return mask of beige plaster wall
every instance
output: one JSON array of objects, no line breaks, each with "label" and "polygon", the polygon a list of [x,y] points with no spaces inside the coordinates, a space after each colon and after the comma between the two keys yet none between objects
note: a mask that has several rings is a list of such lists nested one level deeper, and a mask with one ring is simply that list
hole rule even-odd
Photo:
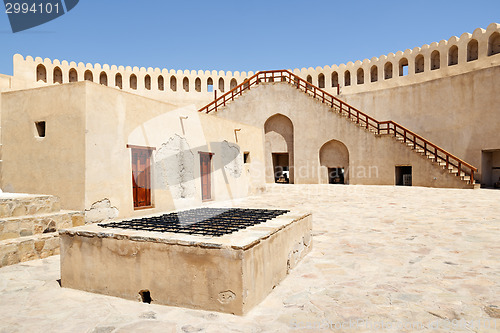
[{"label": "beige plaster wall", "polygon": [[[263,186],[264,182],[263,161],[263,135],[260,129],[232,121],[224,121],[208,115],[198,113],[194,106],[179,107],[91,83],[86,83],[87,95],[86,131],[86,194],[85,205],[87,209],[97,202],[107,198],[112,206],[119,210],[119,217],[140,215],[198,205],[201,203],[201,188],[199,151],[213,152],[212,195],[213,200],[225,200],[243,197]],[[131,150],[127,145],[155,147],[152,157],[153,189],[154,208],[143,210],[134,210],[132,191]],[[187,168],[192,171],[192,177],[178,178],[168,178],[177,171],[170,169],[172,155],[166,156],[161,153],[162,149],[171,139],[184,141],[185,147],[183,151],[193,158],[177,169]],[[237,147],[240,152],[233,162],[223,158],[228,146]],[[243,152],[250,152],[251,163],[243,164]],[[179,191],[183,191],[181,195],[172,194],[172,185]],[[236,133],[237,141],[234,129],[242,129]],[[166,165],[161,161],[166,158]]]},{"label": "beige plaster wall", "polygon": [[[217,201],[242,197],[259,190],[264,184],[263,159],[263,133],[261,129],[231,121],[223,121],[214,117],[198,113],[194,106],[180,107],[88,82],[75,83],[2,93],[2,133],[3,153],[2,188],[6,191],[50,194],[60,196],[63,209],[87,210],[86,215],[94,220],[142,215],[201,204],[201,186],[198,151],[213,152],[212,198]],[[152,195],[154,208],[134,211],[132,187],[131,150],[126,144],[142,146],[156,147],[152,157]],[[168,151],[157,155],[169,141],[179,140],[185,143],[185,149],[181,153],[190,154],[194,157],[185,165],[175,165],[177,151]],[[35,121],[46,120],[46,138],[35,137]],[[189,178],[177,179],[175,174],[184,168],[193,170]],[[251,163],[243,164],[243,152],[250,152]],[[237,140],[234,129],[240,129]],[[190,189],[178,195],[183,187]],[[228,151],[237,152],[228,157]]]},{"label": "beige plaster wall", "polygon": [[[1,188],[7,192],[16,192],[39,193],[57,195],[61,200],[61,206],[65,209],[81,210],[84,206],[85,180],[85,120],[84,116],[86,106],[84,84],[80,83],[75,85],[57,86],[1,93],[2,107],[2,159]],[[35,126],[35,121],[46,121],[46,137],[42,138],[37,137]]]},{"label": "beige plaster wall", "polygon": [[[330,140],[337,140],[345,144],[349,153],[349,172],[348,176],[350,184],[368,184],[395,185],[395,166],[406,165],[413,165],[413,185],[439,187],[468,187],[465,182],[460,181],[458,177],[453,176],[416,153],[390,136],[377,136],[333,112],[325,105],[293,87],[287,83],[262,83],[213,115],[229,119],[237,119],[261,128],[269,117],[279,113],[287,117],[292,121],[294,130],[294,171],[295,183],[327,183],[327,168],[320,168],[319,152],[322,146]],[[266,172],[270,172],[269,162],[266,166]]]},{"label": "beige plaster wall", "polygon": [[467,162],[475,166],[481,173],[481,151],[488,149],[500,149],[500,115],[499,111],[500,97],[497,90],[500,85],[500,65],[462,74],[429,81],[409,86],[398,87],[375,91],[342,96],[345,101],[379,120],[393,120],[415,132]]}]

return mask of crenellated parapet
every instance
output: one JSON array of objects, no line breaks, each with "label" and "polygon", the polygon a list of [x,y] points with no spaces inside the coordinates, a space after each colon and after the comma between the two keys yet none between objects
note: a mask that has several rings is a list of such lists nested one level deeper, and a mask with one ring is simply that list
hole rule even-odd
[{"label": "crenellated parapet", "polygon": [[209,71],[180,70],[124,66],[78,63],[38,57],[34,59],[29,55],[25,58],[17,53],[14,57],[14,77],[19,83],[18,88],[27,88],[55,84],[62,84],[87,80],[126,91],[157,97],[163,95],[192,96],[196,94],[202,95],[205,99],[208,97],[212,98],[215,90],[221,93],[227,92],[254,74],[253,72]]},{"label": "crenellated parapet", "polygon": [[491,23],[486,30],[479,28],[472,33],[464,33],[459,37],[453,36],[448,40],[444,40],[419,47],[368,59],[344,64],[312,68],[294,69],[293,73],[300,76],[313,84],[325,89],[330,92],[336,93],[338,84],[342,94],[348,94],[389,88],[397,86],[422,82],[463,73],[500,64],[500,25],[496,23]]},{"label": "crenellated parapet", "polygon": [[[294,69],[293,73],[318,86],[334,94],[338,91],[342,94],[348,94],[383,89],[422,82],[463,73],[500,64],[500,24],[492,23],[486,29],[478,28],[471,34],[466,32],[460,36],[410,49],[359,61],[323,67]],[[212,99],[214,92],[225,93],[255,73],[251,72],[239,72],[179,70],[137,67],[79,63],[38,58],[26,57],[16,54],[14,58],[14,79],[19,89],[50,84],[65,83],[87,80],[112,87],[158,99],[195,103]]]}]

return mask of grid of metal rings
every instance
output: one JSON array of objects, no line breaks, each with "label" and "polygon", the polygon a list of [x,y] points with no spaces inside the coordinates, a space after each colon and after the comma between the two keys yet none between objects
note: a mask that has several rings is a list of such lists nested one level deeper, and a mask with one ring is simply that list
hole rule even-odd
[{"label": "grid of metal rings", "polygon": [[109,228],[117,228],[159,232],[169,232],[213,236],[220,236],[238,231],[254,225],[262,223],[289,212],[288,210],[248,209],[236,208],[199,208],[152,217],[141,218],[118,222],[114,222],[98,224],[99,226]]}]

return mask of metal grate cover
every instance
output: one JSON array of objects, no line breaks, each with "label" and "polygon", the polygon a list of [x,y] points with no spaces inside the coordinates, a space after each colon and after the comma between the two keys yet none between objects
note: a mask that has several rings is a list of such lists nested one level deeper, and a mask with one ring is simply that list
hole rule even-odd
[{"label": "metal grate cover", "polygon": [[159,232],[169,232],[213,236],[220,236],[238,231],[254,225],[262,223],[289,212],[288,210],[249,209],[235,208],[198,208],[179,212],[166,214],[159,216],[135,219],[124,221],[99,224],[99,226],[107,228],[115,228],[130,229]]}]

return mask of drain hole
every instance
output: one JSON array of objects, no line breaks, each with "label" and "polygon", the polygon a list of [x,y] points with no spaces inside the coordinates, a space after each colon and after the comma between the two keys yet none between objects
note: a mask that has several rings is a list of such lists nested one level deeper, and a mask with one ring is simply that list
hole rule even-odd
[{"label": "drain hole", "polygon": [[151,298],[150,291],[148,290],[142,290],[140,291],[139,292],[139,296],[140,294],[143,303],[147,303],[150,304],[152,300]]}]

